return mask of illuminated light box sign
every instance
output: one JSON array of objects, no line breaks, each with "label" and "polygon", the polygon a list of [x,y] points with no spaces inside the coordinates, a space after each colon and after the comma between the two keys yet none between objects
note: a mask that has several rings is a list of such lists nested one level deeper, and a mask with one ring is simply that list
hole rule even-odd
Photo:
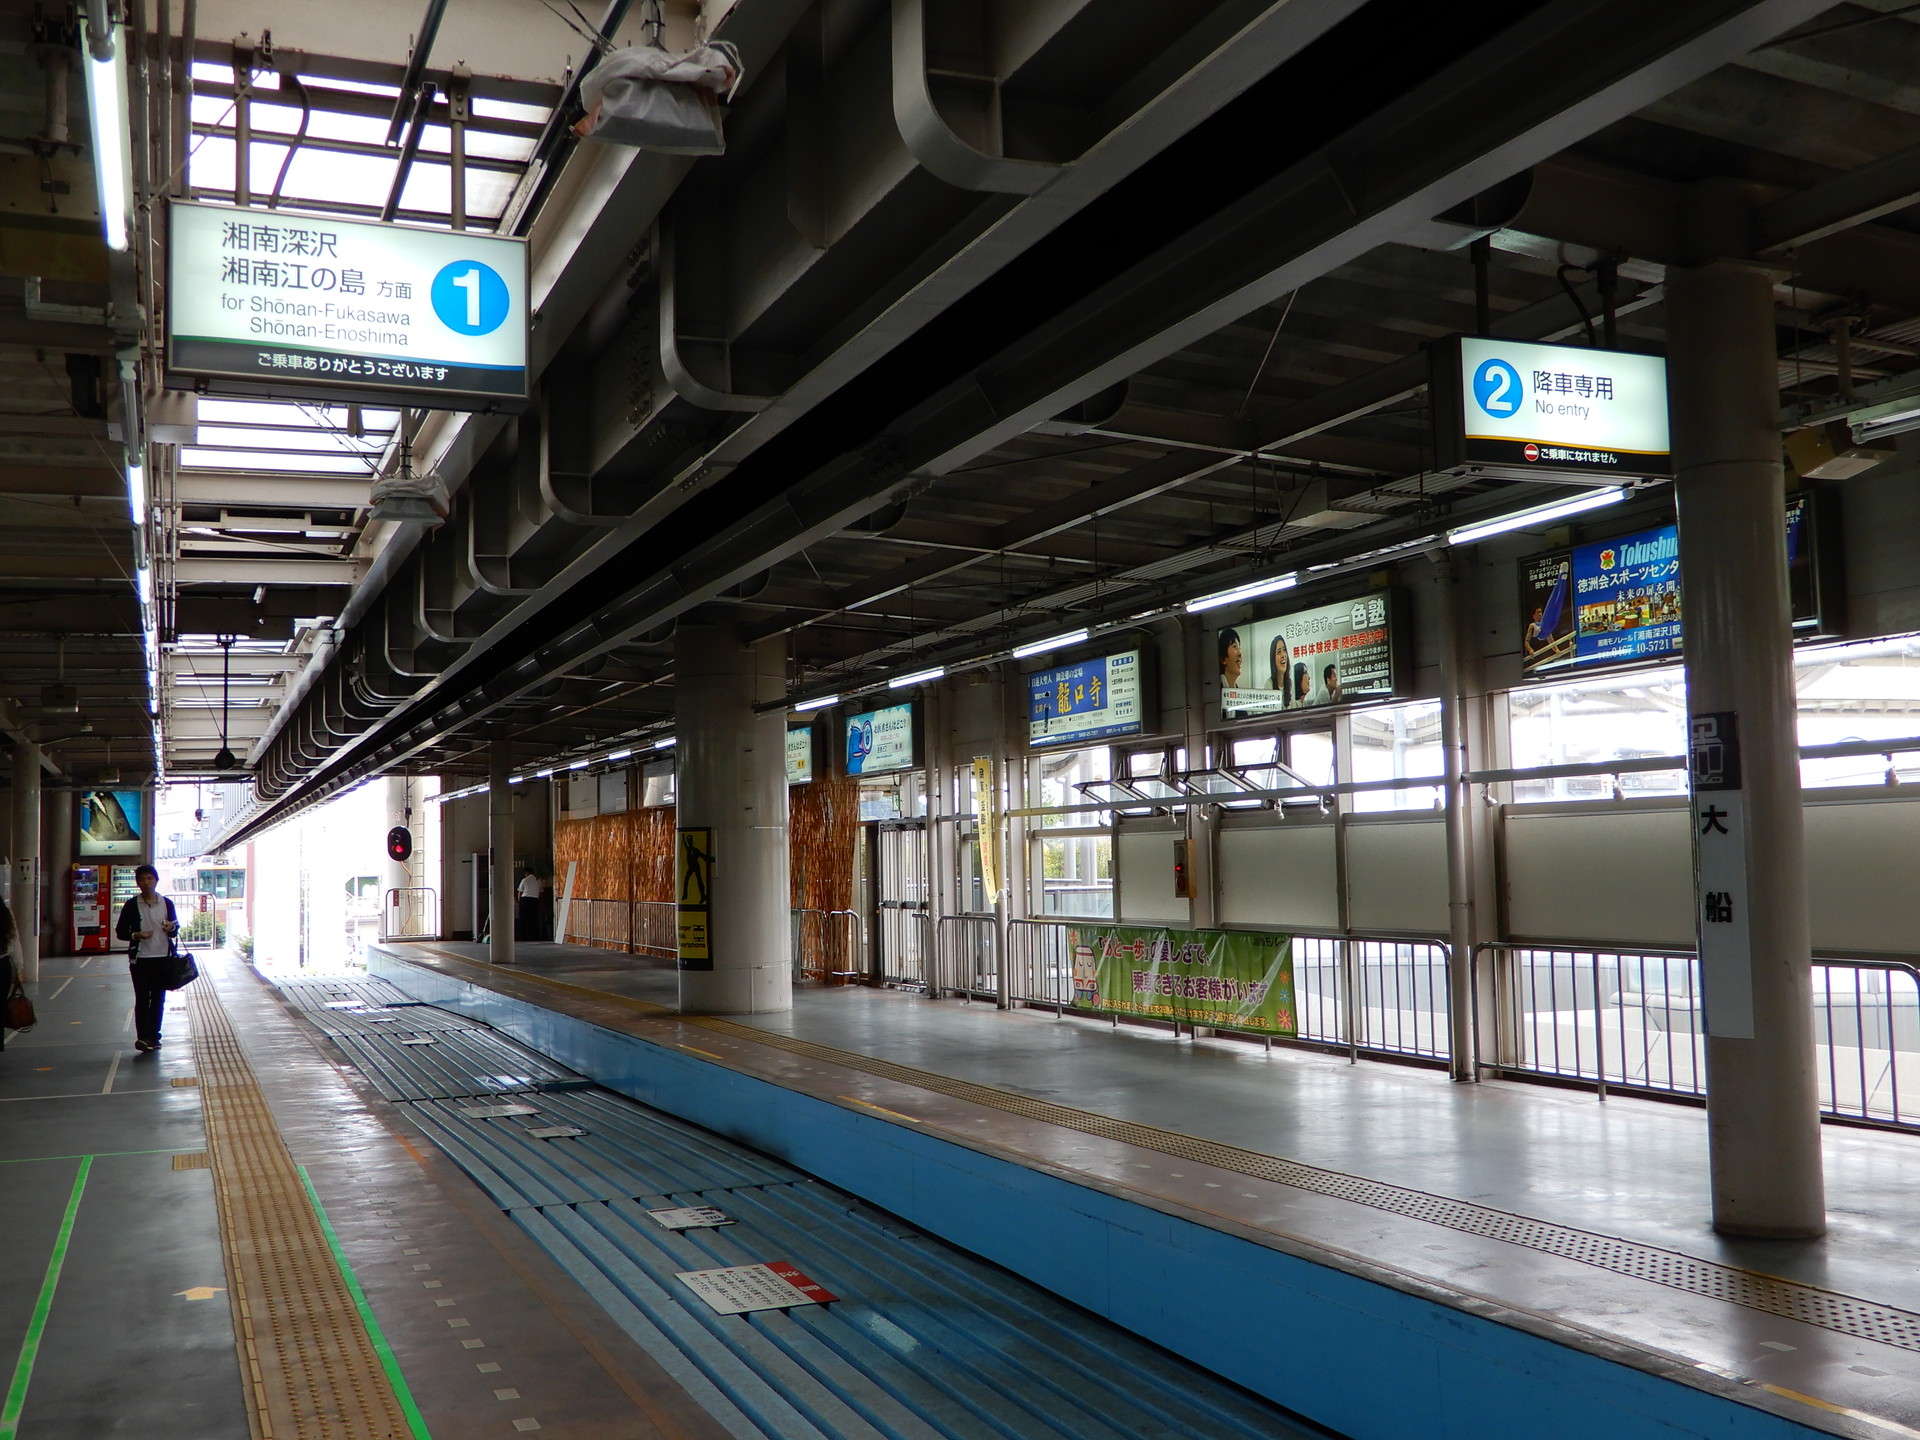
[{"label": "illuminated light box sign", "polygon": [[1663,358],[1580,346],[1548,345],[1463,336],[1433,348],[1433,384],[1436,455],[1440,469],[1484,464],[1511,471],[1575,472],[1619,476],[1665,476],[1671,474],[1666,363]]},{"label": "illuminated light box sign", "polygon": [[914,764],[913,712],[911,703],[848,716],[845,722],[845,772],[850,776],[869,775],[912,769]]},{"label": "illuminated light box sign", "polygon": [[139,857],[143,849],[144,798],[142,792],[127,790],[91,790],[80,797],[80,821],[79,854],[84,858]]},{"label": "illuminated light box sign", "polygon": [[1143,732],[1141,669],[1140,651],[1132,651],[1028,674],[1030,745],[1040,747]]},{"label": "illuminated light box sign", "polygon": [[1380,592],[1354,599],[1221,628],[1214,633],[1220,669],[1220,701],[1223,718],[1232,719],[1316,708],[1393,696],[1396,685],[1396,601],[1392,593]]},{"label": "illuminated light box sign", "polygon": [[813,728],[809,726],[788,727],[786,734],[785,766],[788,785],[810,783],[813,778]]},{"label": "illuminated light box sign", "polygon": [[[1530,557],[1518,566],[1523,675],[1536,676],[1609,665],[1657,661],[1679,656],[1682,646],[1681,572],[1677,528],[1672,524]],[[1794,632],[1804,637],[1825,633],[1818,548],[1814,536],[1815,513],[1808,496],[1790,496],[1784,518],[1789,558],[1789,592]]]},{"label": "illuminated light box sign", "polygon": [[168,385],[216,392],[311,397],[317,393],[455,409],[519,409],[527,397],[527,263],[525,241],[481,234],[175,202],[170,207],[168,338]]}]

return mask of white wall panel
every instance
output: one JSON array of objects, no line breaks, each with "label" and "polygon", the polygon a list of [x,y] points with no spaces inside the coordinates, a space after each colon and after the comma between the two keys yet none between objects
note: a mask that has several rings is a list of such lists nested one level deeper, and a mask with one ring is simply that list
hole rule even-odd
[{"label": "white wall panel", "polygon": [[1428,931],[1444,932],[1448,929],[1445,820],[1437,814],[1431,820],[1350,821],[1346,827],[1349,922],[1353,930]]},{"label": "white wall panel", "polygon": [[1694,943],[1692,862],[1687,810],[1631,811],[1597,808],[1581,813],[1530,813],[1521,808],[1507,812],[1505,839],[1508,931],[1513,935],[1587,943],[1692,947]]},{"label": "white wall panel", "polygon": [[1190,901],[1175,895],[1174,848],[1183,833],[1171,830],[1139,831],[1123,826],[1117,838],[1117,917],[1124,923],[1173,924],[1183,926],[1191,923]]},{"label": "white wall panel", "polygon": [[1321,929],[1336,929],[1339,925],[1336,831],[1332,824],[1292,824],[1222,829],[1218,835],[1218,916],[1223,925],[1293,925]]},{"label": "white wall panel", "polygon": [[1920,800],[1813,803],[1806,807],[1806,838],[1812,944],[1821,949],[1906,952],[1920,951],[1920,870]]}]

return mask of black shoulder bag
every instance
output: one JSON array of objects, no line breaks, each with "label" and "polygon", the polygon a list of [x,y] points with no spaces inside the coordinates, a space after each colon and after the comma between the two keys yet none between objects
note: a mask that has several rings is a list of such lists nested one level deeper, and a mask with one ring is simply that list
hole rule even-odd
[{"label": "black shoulder bag", "polygon": [[[177,941],[169,937],[168,971],[163,985],[166,990],[177,991],[200,977],[197,965],[191,953],[178,948]],[[177,935],[177,915],[170,899],[168,905],[169,918],[175,923]]]}]

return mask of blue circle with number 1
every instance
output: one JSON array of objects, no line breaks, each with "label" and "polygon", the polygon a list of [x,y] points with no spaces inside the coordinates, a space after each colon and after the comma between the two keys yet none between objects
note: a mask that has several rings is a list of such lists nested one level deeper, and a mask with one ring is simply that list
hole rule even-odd
[{"label": "blue circle with number 1", "polygon": [[1518,412],[1525,397],[1525,390],[1518,373],[1512,365],[1501,359],[1488,359],[1479,366],[1473,377],[1473,391],[1476,402],[1485,413],[1497,419],[1509,418]]},{"label": "blue circle with number 1", "polygon": [[485,335],[498,328],[506,318],[511,303],[506,283],[494,269],[478,261],[462,260],[444,266],[434,277],[430,288],[431,303],[438,318],[451,330],[467,336]]}]

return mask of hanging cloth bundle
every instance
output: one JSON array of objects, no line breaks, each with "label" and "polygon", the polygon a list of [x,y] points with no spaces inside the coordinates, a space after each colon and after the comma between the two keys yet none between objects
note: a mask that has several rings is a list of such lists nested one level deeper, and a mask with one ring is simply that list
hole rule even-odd
[{"label": "hanging cloth bundle", "polygon": [[730,99],[741,78],[742,64],[737,49],[728,42],[710,42],[678,55],[648,46],[619,49],[603,55],[581,82],[580,93],[588,113],[574,128],[578,135],[662,153],[699,156],[723,154],[725,147],[719,101]]}]

